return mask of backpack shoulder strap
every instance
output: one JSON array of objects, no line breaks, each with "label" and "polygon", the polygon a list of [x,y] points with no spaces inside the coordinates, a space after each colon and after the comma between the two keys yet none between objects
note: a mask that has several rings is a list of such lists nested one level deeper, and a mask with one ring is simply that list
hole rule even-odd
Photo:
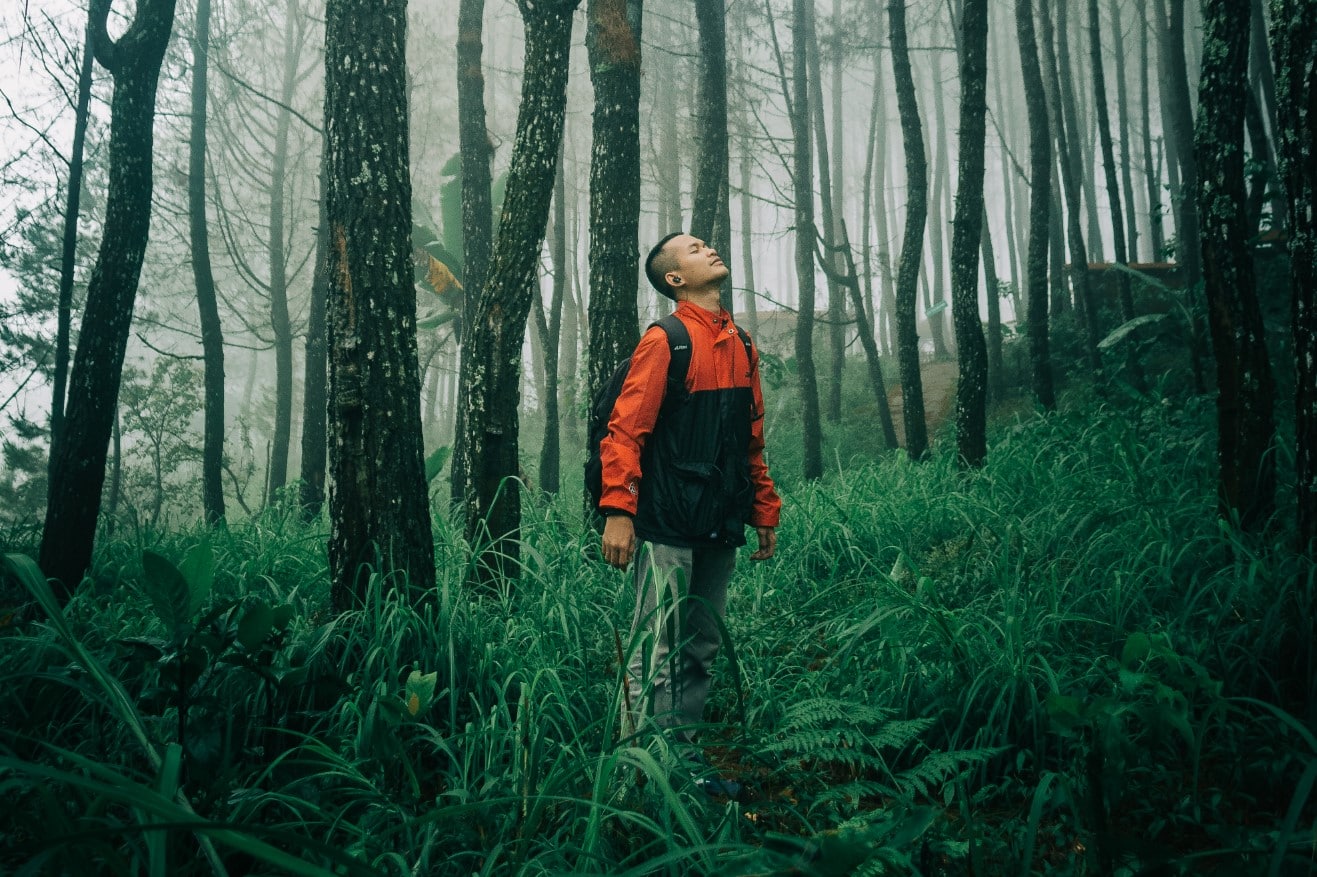
[{"label": "backpack shoulder strap", "polygon": [[670,354],[668,377],[669,387],[679,387],[685,390],[685,384],[691,361],[691,342],[689,332],[684,323],[674,314],[670,314],[651,324],[663,329],[668,338]]},{"label": "backpack shoulder strap", "polygon": [[757,364],[753,344],[749,334],[745,329],[738,325],[736,327],[738,335],[744,347],[749,370],[749,374],[753,374]]}]

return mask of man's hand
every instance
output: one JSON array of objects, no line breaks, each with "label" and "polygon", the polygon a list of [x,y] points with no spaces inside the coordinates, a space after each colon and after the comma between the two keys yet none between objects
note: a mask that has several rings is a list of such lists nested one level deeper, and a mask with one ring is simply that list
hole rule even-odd
[{"label": "man's hand", "polygon": [[750,559],[756,561],[769,559],[774,555],[776,544],[776,533],[773,527],[756,527],[759,549],[750,555]]},{"label": "man's hand", "polygon": [[635,551],[636,543],[633,518],[625,513],[607,516],[602,539],[602,550],[604,558],[609,564],[620,569],[625,569],[631,561]]}]

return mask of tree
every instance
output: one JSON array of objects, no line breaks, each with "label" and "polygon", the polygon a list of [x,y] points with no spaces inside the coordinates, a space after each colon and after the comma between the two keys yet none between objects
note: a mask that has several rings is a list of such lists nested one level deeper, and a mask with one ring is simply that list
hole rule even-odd
[{"label": "tree", "polygon": [[223,334],[209,248],[209,229],[206,213],[206,170],[209,44],[211,7],[210,0],[198,0],[193,45],[193,64],[191,134],[189,149],[188,195],[191,259],[196,291],[203,350],[204,414],[202,462],[202,497],[204,518],[212,525],[223,520],[225,515],[223,490],[221,478],[224,453],[225,407],[225,390]]},{"label": "tree", "polygon": [[1047,277],[1048,233],[1052,195],[1052,156],[1048,114],[1035,37],[1032,0],[1016,0],[1016,24],[1029,129],[1030,157],[1030,199],[1027,253],[1027,331],[1031,370],[1031,385],[1035,400],[1046,410],[1054,410],[1056,402],[1050,361]]},{"label": "tree", "polygon": [[[638,341],[637,272],[638,232],[640,205],[640,93],[642,0],[589,0],[586,41],[595,96],[590,173],[588,349],[587,380],[589,398],[594,398],[619,362],[630,355]],[[662,119],[664,130],[676,119]]]},{"label": "tree", "polygon": [[817,235],[814,219],[810,100],[808,76],[808,4],[814,0],[793,0],[793,46],[791,104],[789,108],[794,142],[793,181],[795,225],[795,262],[798,288],[798,307],[794,343],[802,408],[801,415],[803,430],[803,476],[810,480],[822,478],[822,444],[818,388],[813,352],[813,330],[815,315],[815,242]]},{"label": "tree", "polygon": [[904,145],[907,186],[906,220],[896,286],[896,326],[898,358],[903,404],[903,421],[907,452],[912,459],[919,460],[925,458],[928,443],[923,400],[916,318],[918,280],[927,210],[927,168],[923,135],[910,63],[906,26],[905,0],[889,0],[888,8],[894,77]]},{"label": "tree", "polygon": [[555,494],[560,490],[561,434],[559,395],[559,367],[563,308],[569,271],[567,245],[565,163],[560,152],[555,179],[553,198],[553,233],[550,247],[553,270],[552,289],[549,311],[546,316],[541,295],[536,295],[533,301],[538,332],[544,359],[543,408],[545,429],[539,460],[539,483],[546,493]]},{"label": "tree", "polygon": [[54,365],[50,431],[52,444],[62,430],[66,398],[71,329],[71,317],[81,192],[83,187],[83,171],[86,133],[91,93],[94,51],[90,18],[85,36],[78,81],[73,139],[69,159],[69,173],[62,245],[55,359]]},{"label": "tree", "polygon": [[1219,484],[1219,504],[1222,515],[1237,515],[1242,528],[1257,531],[1267,522],[1275,508],[1274,387],[1248,244],[1251,235],[1245,220],[1244,111],[1248,86],[1249,8],[1236,0],[1207,0],[1204,8],[1206,29],[1194,148],[1199,167],[1198,212],[1203,221],[1202,253],[1208,321],[1216,359]]},{"label": "tree", "polygon": [[690,233],[710,242],[730,266],[733,260],[730,251],[730,229],[721,221],[728,204],[728,178],[729,170],[726,49],[726,3],[722,0],[694,0],[700,52],[699,97],[696,107],[698,140],[698,150]]},{"label": "tree", "polygon": [[65,427],[51,449],[51,482],[39,563],[48,576],[58,580],[57,593],[67,599],[90,563],[105,474],[106,455],[118,397],[122,367],[143,258],[149,234],[153,180],[153,131],[158,78],[174,20],[175,0],[139,0],[131,24],[116,41],[108,35],[108,18],[112,0],[91,0],[90,16],[95,57],[115,81],[111,105],[110,168],[103,236],[89,286],[81,336],[71,375]]},{"label": "tree", "polygon": [[[1129,260],[1120,191],[1120,179],[1117,175],[1114,153],[1114,144],[1107,103],[1105,77],[1103,68],[1098,0],[1088,0],[1088,17],[1090,40],[1090,62],[1098,129],[1108,201],[1112,218],[1113,247],[1116,263],[1127,267]],[[1134,318],[1133,304],[1129,274],[1120,270],[1117,279],[1119,304],[1122,320],[1128,321]]]},{"label": "tree", "polygon": [[433,587],[436,574],[422,453],[412,256],[412,230],[406,56],[406,0],[329,0],[326,11],[325,126],[328,174],[327,211],[330,239],[328,302],[330,409],[329,413],[330,525],[329,557],[332,603],[336,611],[347,611],[363,598],[370,563],[377,562],[380,573],[404,572],[421,594]]},{"label": "tree", "polygon": [[516,574],[520,555],[519,406],[523,345],[532,296],[539,294],[537,270],[546,227],[564,121],[572,16],[579,0],[517,0],[526,31],[525,68],[520,108],[504,203],[487,279],[468,325],[464,328],[467,344],[461,368],[459,402],[463,407],[462,472],[465,478],[462,509],[468,540],[481,548],[478,577],[487,584]]},{"label": "tree", "polygon": [[1161,49],[1164,112],[1168,115],[1169,128],[1167,132],[1179,171],[1180,183],[1177,230],[1178,236],[1177,257],[1184,269],[1186,288],[1192,289],[1202,278],[1198,200],[1196,196],[1198,174],[1194,149],[1194,124],[1184,47],[1185,21],[1185,3],[1181,0],[1154,0],[1154,15],[1158,20]]},{"label": "tree", "polygon": [[[482,43],[484,0],[460,0],[458,16],[457,77],[459,145],[461,160],[461,216],[464,289],[459,324],[459,346],[465,359],[468,317],[483,289],[488,270],[492,237],[492,182],[490,165],[492,154],[486,122],[482,65]],[[469,473],[465,469],[469,459],[463,444],[466,434],[463,409],[458,406],[451,469],[452,502],[459,505],[464,502]]]},{"label": "tree", "polygon": [[300,503],[304,520],[311,520],[318,516],[324,501],[327,446],[327,323],[326,312],[329,281],[329,226],[327,214],[327,151],[322,140],[322,158],[319,179],[318,219],[305,350],[301,447]]},{"label": "tree", "polygon": [[1310,145],[1317,140],[1317,6],[1305,0],[1271,0],[1279,149],[1287,208],[1292,296],[1291,329],[1296,371],[1295,409],[1296,425],[1295,453],[1298,549],[1307,553],[1317,546],[1317,224],[1314,219],[1317,195],[1317,153]]},{"label": "tree", "polygon": [[[987,44],[988,21],[987,0],[965,0],[961,17],[960,64],[961,95],[958,176],[951,254],[953,323],[958,351],[958,379],[956,395],[956,419],[959,460],[966,466],[981,467],[986,457],[987,352],[978,303],[978,278],[984,204],[983,186],[985,171]],[[996,296],[998,291],[990,289],[987,295]]]}]

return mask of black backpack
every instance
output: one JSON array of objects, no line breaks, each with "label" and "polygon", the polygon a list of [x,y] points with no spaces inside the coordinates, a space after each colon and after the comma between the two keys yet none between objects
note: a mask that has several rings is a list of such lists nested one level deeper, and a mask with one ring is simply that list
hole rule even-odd
[{"label": "black backpack", "polygon": [[[593,509],[598,511],[602,493],[602,464],[600,444],[608,434],[609,421],[630,369],[631,356],[619,363],[610,377],[592,399],[589,417],[587,447],[589,454],[584,468],[585,488]],[[675,314],[670,314],[649,325],[661,327],[667,336],[670,353],[666,392],[659,416],[672,405],[684,400],[687,396],[686,379],[691,359],[691,346],[689,332],[684,324]],[[752,361],[752,348],[749,336],[742,328],[736,327],[746,351],[747,361]]]}]

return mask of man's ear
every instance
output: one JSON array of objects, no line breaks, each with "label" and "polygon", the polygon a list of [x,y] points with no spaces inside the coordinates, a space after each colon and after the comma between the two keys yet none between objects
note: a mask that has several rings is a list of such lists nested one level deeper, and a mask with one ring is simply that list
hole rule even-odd
[{"label": "man's ear", "polygon": [[669,272],[665,277],[670,285],[675,286],[680,286],[684,284],[684,282],[681,277],[673,272]]}]

